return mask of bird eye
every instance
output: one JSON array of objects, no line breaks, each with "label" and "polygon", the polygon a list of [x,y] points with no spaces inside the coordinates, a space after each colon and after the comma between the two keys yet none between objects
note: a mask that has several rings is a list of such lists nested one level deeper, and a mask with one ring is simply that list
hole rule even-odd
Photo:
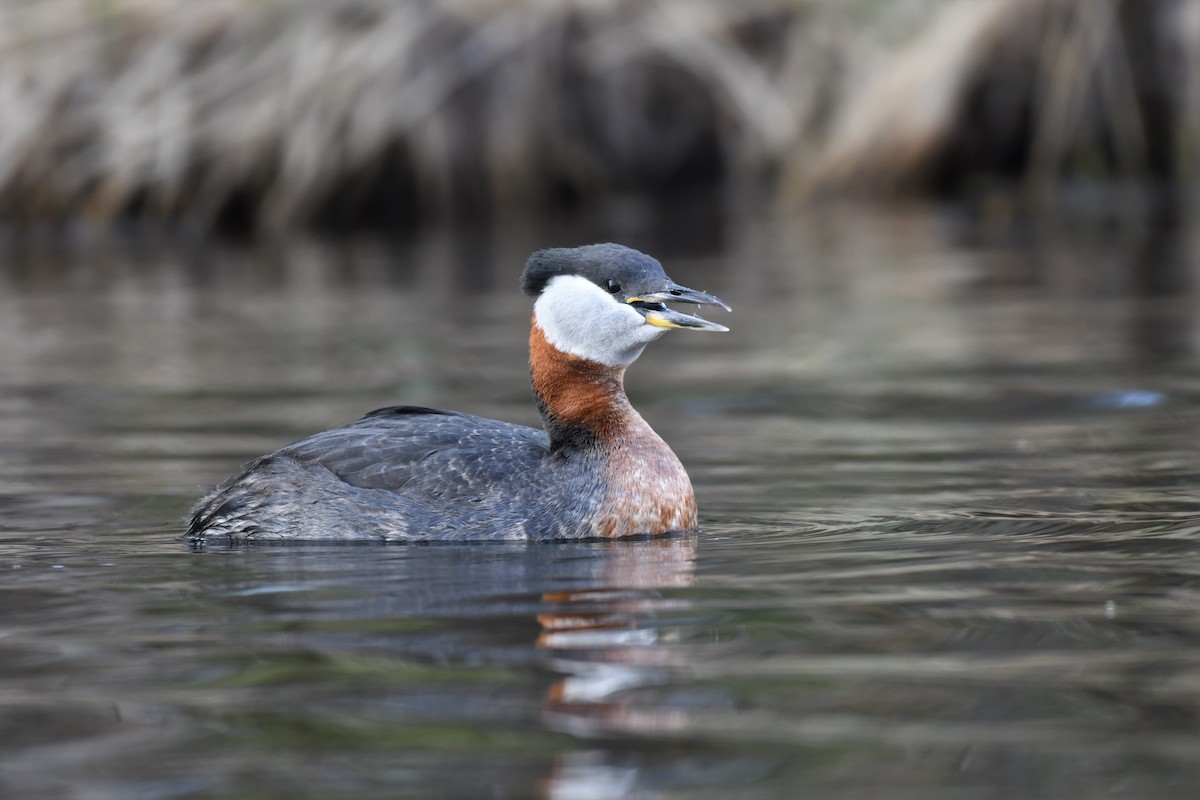
[{"label": "bird eye", "polygon": [[615,279],[609,278],[606,283],[606,288],[609,293],[615,294],[621,291],[621,286]]}]

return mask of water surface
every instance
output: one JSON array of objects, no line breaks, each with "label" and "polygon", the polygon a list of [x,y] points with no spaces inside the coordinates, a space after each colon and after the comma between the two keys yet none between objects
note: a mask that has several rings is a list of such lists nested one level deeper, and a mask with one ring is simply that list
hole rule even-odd
[{"label": "water surface", "polygon": [[[16,797],[123,798],[238,797],[857,798],[1192,797],[1200,779],[1200,465],[1196,459],[1200,406],[1194,235],[1054,235],[1011,246],[936,214],[879,217],[833,212],[821,219],[699,225],[669,236],[646,221],[588,228],[564,241],[528,234],[390,244],[299,243],[281,250],[85,250],[73,256],[8,253],[0,286],[0,794]],[[628,376],[632,400],[690,467],[706,530],[696,537],[608,544],[188,547],[178,536],[189,502],[247,458],[387,403],[433,404],[535,424],[524,365],[529,303],[514,288],[523,256],[536,246],[614,237],[651,249],[678,281],[719,294],[735,307],[726,336],[677,333],[652,346]]]}]

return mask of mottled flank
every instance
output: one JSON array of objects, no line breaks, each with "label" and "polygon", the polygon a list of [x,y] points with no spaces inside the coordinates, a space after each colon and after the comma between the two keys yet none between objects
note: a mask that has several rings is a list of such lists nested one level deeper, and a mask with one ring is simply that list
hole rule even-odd
[{"label": "mottled flank", "polygon": [[[537,315],[559,295],[542,294],[530,330],[530,364],[534,394],[546,431],[454,412],[407,406],[382,409],[344,427],[321,432],[251,462],[205,497],[194,510],[188,532],[192,539],[386,541],[612,538],[696,530],[697,508],[690,481],[678,458],[629,403],[622,384],[626,366],[615,354],[628,351],[640,326],[655,338],[662,332],[641,321],[652,308],[636,298],[671,288],[672,293],[723,307],[721,300],[671,283],[656,261],[628,248],[609,246],[543,252],[532,258],[525,279],[533,270],[584,278],[593,301],[585,306],[588,325],[558,325],[563,348],[549,342]],[[599,361],[571,354],[581,343],[571,336],[587,337],[589,349],[600,351]],[[615,274],[625,286],[620,292],[602,293],[594,287],[608,285]],[[546,261],[546,252],[563,255],[562,271]]]},{"label": "mottled flank", "polygon": [[315,539],[412,541],[439,539],[550,539],[597,535],[577,524],[591,514],[597,477],[595,467],[585,460],[549,457],[549,440],[544,431],[455,412],[399,406],[377,411],[349,425],[319,433],[251,462],[207,496],[194,511],[189,531],[190,536],[228,536],[251,539]]},{"label": "mottled flank", "polygon": [[682,464],[670,448],[632,408],[636,422],[620,429],[617,436],[610,444],[610,456],[607,463],[608,478],[602,512],[594,524],[600,535],[607,537],[629,536],[639,532],[690,531],[698,529],[697,506],[691,482]]}]

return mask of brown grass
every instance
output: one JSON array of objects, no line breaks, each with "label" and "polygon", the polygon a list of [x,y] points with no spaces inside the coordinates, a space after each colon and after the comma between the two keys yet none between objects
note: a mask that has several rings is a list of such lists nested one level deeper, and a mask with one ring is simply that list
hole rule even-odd
[{"label": "brown grass", "polygon": [[1194,174],[1196,133],[1200,133],[1196,89],[1200,66],[1200,2],[1185,0],[975,0],[949,4],[928,28],[888,56],[847,99],[829,135],[812,159],[794,170],[792,186],[804,190],[857,187],[879,192],[961,190],[981,176],[1008,180],[1036,195],[1051,191],[1063,180],[1184,179]]},{"label": "brown grass", "polygon": [[737,4],[675,0],[580,0],[576,2],[385,2],[381,0],[313,0],[293,2],[139,0],[10,2],[0,5],[0,104],[6,123],[0,130],[0,212],[22,220],[81,216],[102,226],[127,216],[164,217],[198,229],[246,218],[253,227],[281,230],[316,217],[338,219],[375,214],[384,221],[483,206],[506,208],[612,191],[706,181],[727,165],[759,165],[777,156],[792,136],[792,113],[777,87],[737,38],[788,9],[789,3],[761,0]]},{"label": "brown grass", "polygon": [[[149,219],[200,231],[228,225],[280,232],[308,222],[391,225],[443,215],[501,213],[583,202],[604,194],[672,190],[774,179],[782,170],[792,188],[931,188],[957,170],[987,169],[1041,182],[1084,168],[1112,175],[1185,171],[1195,160],[1197,100],[1184,78],[1200,73],[1199,0],[898,0],[886,4],[861,0],[490,0],[202,0],[0,0],[0,215],[14,222],[81,220],[102,229],[124,220]],[[1160,99],[1152,90],[1164,69],[1180,77]],[[1163,25],[1137,25],[1137,5]]]}]

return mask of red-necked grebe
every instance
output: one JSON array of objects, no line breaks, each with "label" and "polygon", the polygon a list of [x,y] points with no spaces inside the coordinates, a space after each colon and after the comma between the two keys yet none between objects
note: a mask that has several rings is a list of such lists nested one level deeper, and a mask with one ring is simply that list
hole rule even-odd
[{"label": "red-necked grebe", "polygon": [[629,403],[622,384],[625,371],[647,345],[671,328],[724,331],[725,327],[666,307],[668,301],[729,308],[720,298],[673,283],[656,259],[616,243],[537,251],[528,259],[522,278],[522,291],[536,298],[530,336],[530,365],[535,399],[545,431],[455,412],[408,406],[383,408],[345,426],[319,433],[252,461],[204,497],[193,510],[187,535],[194,540],[363,540],[408,541],[504,539],[523,540],[610,538],[697,530],[697,508],[691,483],[678,458]]}]

